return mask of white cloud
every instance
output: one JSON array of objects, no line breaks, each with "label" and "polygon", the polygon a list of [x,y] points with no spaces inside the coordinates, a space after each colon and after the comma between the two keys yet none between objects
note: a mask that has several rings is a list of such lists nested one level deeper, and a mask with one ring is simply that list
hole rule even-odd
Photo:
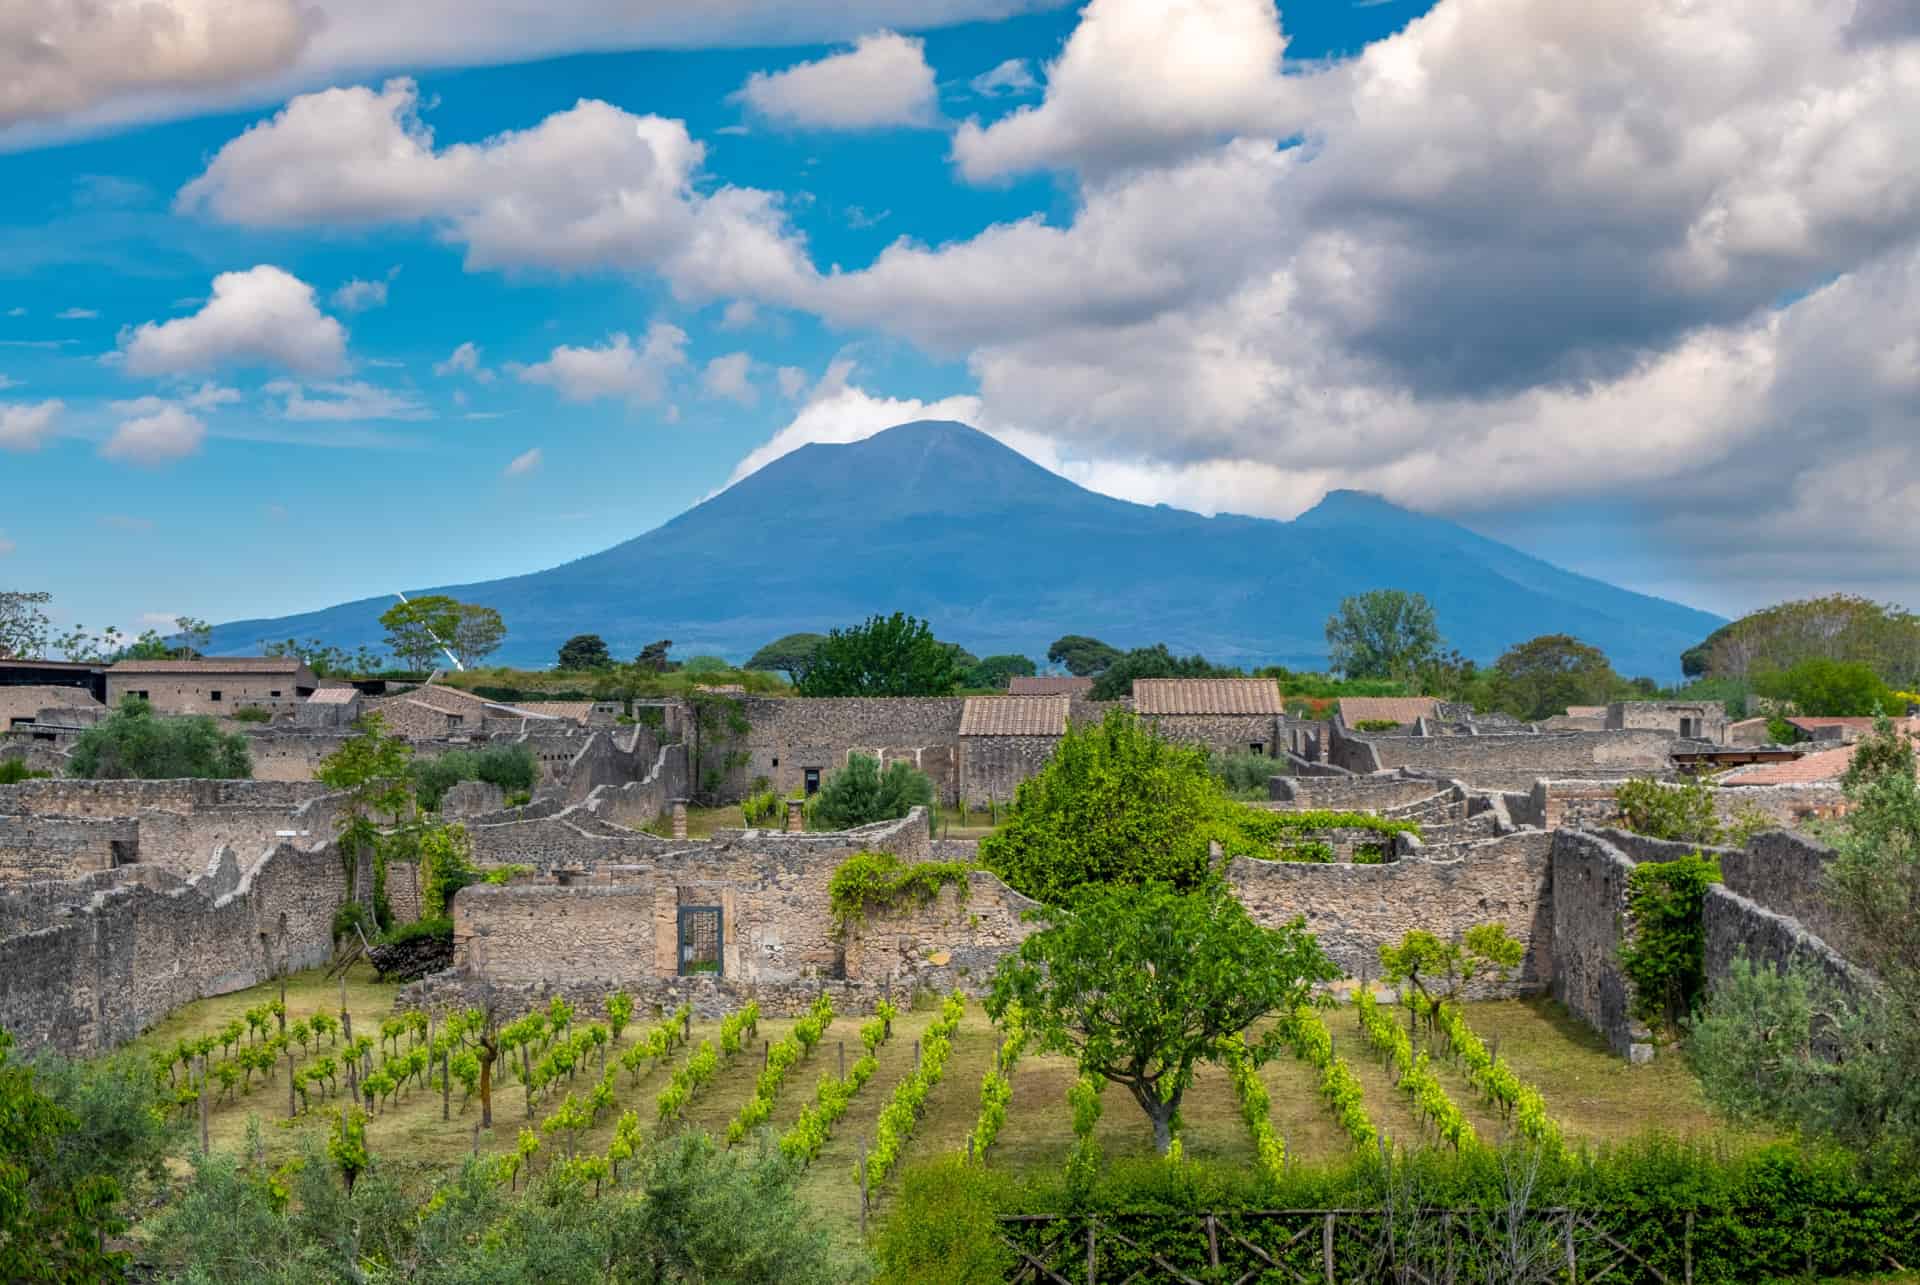
[{"label": "white cloud", "polygon": [[11,318],[17,318],[27,316],[28,310],[23,306],[14,306],[8,310],[6,315]]},{"label": "white cloud", "polygon": [[152,520],[131,515],[117,513],[104,515],[100,519],[101,525],[115,529],[139,533],[150,533],[155,525]]},{"label": "white cloud", "polygon": [[847,383],[855,367],[847,360],[834,361],[807,403],[770,440],[744,457],[729,476],[729,486],[782,456],[810,443],[846,443],[860,441],[894,425],[921,419],[958,420],[984,429],[981,399],[973,396],[955,396],[927,403],[918,399],[877,397]]},{"label": "white cloud", "polygon": [[363,88],[334,89],[294,98],[283,111],[223,146],[202,174],[181,189],[175,207],[251,227],[431,221],[448,241],[465,246],[468,269],[538,268],[566,273],[602,269],[659,272],[685,298],[724,294],[795,297],[814,276],[799,241],[788,231],[776,197],[753,189],[700,184],[705,152],[679,121],[628,113],[601,101],[585,100],[527,130],[436,150],[430,129],[419,118],[416,86],[396,79],[377,92]]},{"label": "white cloud", "polygon": [[926,126],[936,121],[937,91],[933,70],[925,61],[923,40],[883,31],[860,37],[851,50],[775,72],[755,72],[733,97],[761,116],[782,124],[805,129],[858,130],[894,126]]},{"label": "white cloud", "polygon": [[178,399],[183,405],[196,410],[210,410],[220,406],[236,404],[244,399],[238,390],[208,382],[204,382],[196,388],[184,393]]},{"label": "white cloud", "polygon": [[543,457],[541,448],[536,447],[523,452],[510,461],[503,471],[503,477],[519,477],[528,475],[536,471],[541,465]]},{"label": "white cloud", "polygon": [[968,83],[974,93],[984,97],[995,97],[1005,95],[1017,96],[1035,91],[1040,87],[1026,59],[1011,58],[1001,62],[986,72],[972,78]]},{"label": "white cloud", "polygon": [[726,331],[735,331],[751,327],[758,318],[758,310],[751,300],[735,300],[727,304],[723,311],[719,324],[720,329]]},{"label": "white cloud", "polygon": [[75,307],[71,307],[55,314],[57,320],[85,320],[96,319],[101,315],[97,310]]},{"label": "white cloud", "polygon": [[0,403],[0,450],[17,451],[37,450],[42,446],[64,408],[64,403],[56,398],[31,404],[21,403]]},{"label": "white cloud", "polygon": [[1286,41],[1273,0],[1091,0],[1057,61],[1047,67],[1045,99],[985,126],[964,122],[953,140],[953,155],[966,177],[978,182],[1036,169],[1070,169],[1097,175],[1137,164],[1169,161],[1235,135],[1285,136],[1306,122],[1309,97],[1305,79],[1281,75]]},{"label": "white cloud", "polygon": [[344,421],[374,419],[419,420],[432,418],[431,412],[412,395],[358,381],[322,382],[304,386],[293,381],[277,380],[265,385],[265,391],[284,398],[282,413],[286,419],[297,421]]},{"label": "white cloud", "polygon": [[158,399],[144,398],[128,403],[115,403],[115,409],[133,416],[122,421],[99,452],[106,458],[147,466],[160,465],[197,453],[205,436],[205,427],[202,421],[178,405],[170,404],[151,405]]},{"label": "white cloud", "polygon": [[388,280],[354,278],[336,288],[330,297],[332,305],[337,309],[347,312],[357,312],[384,306],[388,300]]},{"label": "white cloud", "polygon": [[792,366],[780,366],[776,372],[776,381],[783,397],[789,400],[797,399],[805,390],[809,377],[804,369]]},{"label": "white cloud", "polygon": [[0,391],[4,391],[21,386],[21,381],[16,380],[6,375],[0,374]]},{"label": "white cloud", "polygon": [[314,16],[294,0],[12,0],[0,10],[0,125],[52,117],[89,108],[114,95],[234,84],[289,67],[311,33]]},{"label": "white cloud", "polygon": [[5,535],[4,531],[0,531],[0,558],[12,555],[17,549],[16,543]]},{"label": "white cloud", "polygon": [[495,377],[495,372],[481,364],[481,349],[471,341],[465,341],[456,347],[446,360],[433,364],[434,375],[445,377],[461,374],[466,374],[482,384],[491,383]]},{"label": "white cloud", "polygon": [[511,368],[521,381],[551,386],[567,400],[581,402],[605,398],[623,398],[635,403],[657,402],[663,397],[669,372],[685,364],[686,333],[669,323],[654,322],[637,348],[625,332],[612,333],[605,344],[595,347],[558,346],[543,363]]},{"label": "white cloud", "polygon": [[137,375],[165,375],[229,365],[281,366],[301,374],[328,375],[344,367],[346,334],[339,322],[319,312],[311,286],[275,266],[260,265],[245,271],[223,273],[214,278],[211,299],[195,314],[165,322],[149,322],[120,332],[120,345],[128,372]]},{"label": "white cloud", "polygon": [[732,401],[744,407],[756,404],[758,400],[758,391],[751,382],[752,359],[747,352],[735,352],[711,359],[705,366],[702,377],[702,387],[709,396]]}]

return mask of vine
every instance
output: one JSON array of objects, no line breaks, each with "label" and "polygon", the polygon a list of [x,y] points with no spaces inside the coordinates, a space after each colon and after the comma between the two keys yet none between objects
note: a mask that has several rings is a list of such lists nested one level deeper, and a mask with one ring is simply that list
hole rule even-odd
[{"label": "vine", "polygon": [[971,1138],[971,1158],[984,1164],[986,1154],[1004,1125],[1012,1093],[1011,1074],[1025,1046],[1028,1036],[1019,1005],[1011,1004],[1005,1014],[1003,1024],[1005,1034],[991,1066],[983,1075],[981,1090],[981,1107]]},{"label": "vine", "polygon": [[1254,1144],[1257,1165],[1269,1179],[1278,1182],[1284,1178],[1285,1151],[1283,1143],[1272,1128],[1270,1096],[1257,1071],[1243,1035],[1222,1038],[1220,1044],[1221,1054],[1240,1105],[1242,1116]]},{"label": "vine", "polygon": [[964,1013],[965,998],[956,991],[943,1004],[941,1013],[922,1038],[920,1066],[901,1081],[879,1118],[874,1149],[867,1158],[865,1177],[869,1186],[877,1186],[893,1168],[902,1149],[916,1127],[929,1093],[942,1077],[951,1049],[952,1036]]},{"label": "vine", "polygon": [[1702,914],[1706,890],[1722,878],[1717,861],[1697,852],[1669,862],[1643,862],[1628,874],[1627,901],[1633,924],[1629,940],[1619,948],[1619,962],[1633,989],[1634,1015],[1645,1021],[1663,1023],[1669,1033],[1675,1032],[1703,997],[1705,978],[1705,944]]},{"label": "vine", "polygon": [[1340,1125],[1357,1146],[1371,1146],[1376,1140],[1377,1132],[1365,1110],[1362,1086],[1348,1063],[1335,1055],[1331,1034],[1319,1014],[1312,1007],[1298,1007],[1281,1022],[1281,1033],[1297,1055],[1321,1072],[1319,1091]]},{"label": "vine", "polygon": [[868,851],[852,854],[834,870],[829,884],[830,906],[836,933],[844,934],[849,926],[864,924],[869,913],[890,911],[905,903],[917,907],[929,904],[945,886],[955,886],[964,900],[968,889],[968,876],[975,867],[970,863],[957,861],[905,863],[889,852]]},{"label": "vine", "polygon": [[770,1118],[774,1102],[790,1068],[813,1050],[833,1020],[834,1014],[831,996],[822,991],[805,1016],[798,1020],[789,1035],[768,1049],[766,1065],[756,1081],[755,1093],[728,1125],[726,1139],[729,1147],[745,1138],[749,1131]]},{"label": "vine", "polygon": [[1398,1087],[1408,1094],[1416,1111],[1432,1124],[1441,1138],[1458,1150],[1475,1143],[1478,1139],[1471,1124],[1447,1095],[1432,1071],[1428,1055],[1423,1051],[1415,1055],[1407,1032],[1378,1006],[1370,992],[1364,987],[1355,992],[1354,1001],[1363,1030],[1370,1044],[1387,1058],[1398,1073]]},{"label": "vine", "polygon": [[889,1037],[892,1021],[899,1011],[883,999],[877,1006],[875,1016],[860,1028],[860,1037],[865,1051],[843,1077],[822,1076],[816,1091],[815,1101],[803,1108],[797,1121],[780,1140],[779,1147],[783,1154],[806,1165],[816,1159],[829,1137],[833,1126],[846,1111],[854,1095],[867,1083],[878,1068],[877,1052]]},{"label": "vine", "polygon": [[1524,1138],[1553,1148],[1561,1143],[1560,1129],[1546,1112],[1544,1101],[1536,1088],[1520,1079],[1505,1060],[1495,1057],[1468,1025],[1463,1014],[1454,1004],[1440,1004],[1436,1017],[1436,1029],[1463,1066],[1469,1080],[1487,1101],[1496,1106]]}]

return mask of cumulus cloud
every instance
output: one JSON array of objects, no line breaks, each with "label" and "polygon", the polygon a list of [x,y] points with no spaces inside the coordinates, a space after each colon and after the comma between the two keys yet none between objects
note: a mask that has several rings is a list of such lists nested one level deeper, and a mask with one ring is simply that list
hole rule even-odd
[{"label": "cumulus cloud", "polygon": [[1039,83],[1033,75],[1028,60],[1019,58],[1011,58],[1001,62],[988,71],[970,79],[969,86],[975,94],[985,97],[1016,96],[1032,92],[1039,88]]},{"label": "cumulus cloud", "polygon": [[35,403],[0,403],[0,450],[15,451],[37,450],[43,445],[64,407],[64,403],[56,398]]},{"label": "cumulus cloud", "polygon": [[929,402],[917,399],[877,396],[847,382],[854,369],[853,363],[842,358],[833,363],[810,398],[789,423],[774,434],[770,440],[744,457],[729,476],[729,486],[782,456],[811,443],[846,443],[859,441],[900,423],[923,419],[959,420],[984,428],[981,400],[972,396],[956,396]]},{"label": "cumulus cloud", "polygon": [[314,300],[314,288],[276,266],[262,265],[244,271],[223,273],[213,279],[211,299],[195,314],[165,322],[149,322],[121,331],[120,350],[130,375],[169,375],[229,365],[278,366],[306,375],[329,375],[344,367],[346,334],[339,322],[321,313]]},{"label": "cumulus cloud", "polygon": [[281,412],[286,419],[297,421],[345,421],[375,419],[402,420],[420,420],[432,418],[432,412],[410,394],[357,381],[321,382],[306,386],[292,381],[277,380],[265,385],[265,392],[284,398]]},{"label": "cumulus cloud", "polygon": [[631,114],[604,102],[586,99],[524,131],[505,133],[481,143],[436,148],[431,131],[419,117],[417,88],[410,80],[392,80],[377,92],[363,87],[336,89],[296,97],[280,113],[229,142],[179,194],[175,207],[245,226],[368,224],[428,220],[451,242],[464,246],[469,269],[539,268],[566,273],[602,269],[658,272],[683,296],[746,295],[796,297],[813,272],[774,195],[754,189],[700,185],[705,152],[680,121]]},{"label": "cumulus cloud", "polygon": [[78,307],[70,307],[55,314],[57,320],[84,320],[97,319],[101,314],[96,310]]},{"label": "cumulus cloud", "polygon": [[581,402],[607,398],[624,399],[637,404],[657,402],[664,396],[667,378],[673,370],[685,364],[686,332],[666,322],[652,323],[638,347],[624,331],[611,334],[605,344],[593,347],[556,346],[546,361],[512,369],[521,381],[551,386],[566,400]]},{"label": "cumulus cloud", "polygon": [[924,57],[924,41],[883,30],[857,39],[852,49],[775,72],[755,72],[733,97],[755,113],[777,123],[802,129],[861,130],[892,126],[922,126],[934,123],[937,115],[937,92],[934,74]]},{"label": "cumulus cloud", "polygon": [[537,471],[541,465],[543,457],[541,448],[534,447],[513,458],[503,470],[503,475],[510,478],[525,476]]},{"label": "cumulus cloud", "polygon": [[146,466],[157,466],[197,453],[205,436],[204,422],[181,406],[151,398],[142,398],[132,402],[115,403],[115,409],[126,416],[99,451],[105,458]]},{"label": "cumulus cloud", "polygon": [[357,312],[384,306],[388,300],[388,281],[381,279],[366,279],[354,278],[336,288],[330,298],[332,305],[337,309],[347,312]]},{"label": "cumulus cloud", "polygon": [[19,386],[21,382],[3,374],[0,374],[0,391],[5,391]]},{"label": "cumulus cloud", "polygon": [[[981,182],[1035,169],[1068,169],[1096,175],[1143,163],[1167,161],[1235,135],[1283,136],[1305,123],[1310,100],[1306,81],[1281,74],[1286,41],[1273,0],[1091,0],[1058,59],[1047,67],[1044,100],[984,126],[972,121],[962,124],[953,141],[953,156],[966,178]],[[999,77],[1006,64],[987,74]]]},{"label": "cumulus cloud", "polygon": [[481,383],[491,383],[495,377],[494,371],[481,364],[481,349],[471,341],[464,341],[443,361],[434,363],[433,371],[436,376],[447,377],[460,374],[466,374]]},{"label": "cumulus cloud", "polygon": [[702,375],[702,387],[708,396],[732,401],[744,407],[757,404],[759,392],[751,381],[753,362],[749,354],[743,351],[712,358],[706,365]]},{"label": "cumulus cloud", "polygon": [[735,300],[728,303],[723,312],[719,324],[720,329],[730,331],[745,329],[753,325],[758,317],[758,310],[751,300]]},{"label": "cumulus cloud", "polygon": [[808,382],[808,374],[804,369],[792,366],[780,366],[776,372],[776,380],[782,396],[789,400],[797,399],[805,390]]},{"label": "cumulus cloud", "polygon": [[289,67],[312,33],[316,17],[296,0],[12,0],[0,10],[0,126],[61,115],[89,108],[115,95],[235,84]]}]

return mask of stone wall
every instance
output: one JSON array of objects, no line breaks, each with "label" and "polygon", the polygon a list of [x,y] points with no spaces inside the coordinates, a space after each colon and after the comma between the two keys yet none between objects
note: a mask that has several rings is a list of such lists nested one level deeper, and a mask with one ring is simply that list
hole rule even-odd
[{"label": "stone wall", "polygon": [[687,748],[682,742],[659,747],[645,767],[645,775],[639,779],[628,778],[621,784],[600,784],[581,798],[583,805],[596,817],[633,830],[643,828],[668,811],[673,800],[690,797],[690,786]]},{"label": "stone wall", "polygon": [[132,861],[138,847],[138,823],[130,819],[0,815],[0,884],[49,880],[65,880]]},{"label": "stone wall", "polygon": [[999,961],[1041,925],[1022,921],[1022,916],[1040,904],[1011,889],[998,876],[986,871],[973,871],[964,889],[946,885],[930,903],[869,916],[866,923],[849,932],[844,961],[847,979],[886,983],[903,990],[926,988],[982,993]]},{"label": "stone wall", "polygon": [[818,769],[825,778],[855,751],[879,757],[885,763],[901,758],[933,777],[938,801],[954,803],[959,785],[958,731],[964,698],[843,698],[821,699],[742,697],[739,702],[751,728],[741,746],[749,760],[737,775],[744,781],[763,776],[783,795],[802,785],[806,768]]},{"label": "stone wall", "polygon": [[1331,762],[1359,773],[1397,766],[1463,782],[1478,789],[1525,790],[1540,777],[1618,777],[1668,773],[1673,736],[1661,730],[1636,730],[1431,737],[1365,737],[1336,728],[1332,729]]},{"label": "stone wall", "polygon": [[1145,717],[1168,740],[1201,745],[1221,753],[1247,753],[1256,745],[1260,746],[1260,752],[1269,756],[1277,755],[1289,745],[1284,715],[1174,715],[1162,714]]},{"label": "stone wall", "polygon": [[248,732],[247,737],[255,781],[313,782],[321,761],[338,750],[353,734],[347,730],[294,730],[290,728]]},{"label": "stone wall", "polygon": [[1432,779],[1389,774],[1362,776],[1310,776],[1276,777],[1269,781],[1269,797],[1273,802],[1287,804],[1290,810],[1324,810],[1381,812],[1417,803],[1432,797],[1446,788]]},{"label": "stone wall", "polygon": [[279,713],[295,714],[304,698],[298,686],[311,686],[313,677],[303,670],[297,673],[247,674],[230,673],[134,672],[107,674],[107,706],[116,708],[126,694],[143,693],[157,713],[173,715],[224,715],[243,707],[260,707]]},{"label": "stone wall", "polygon": [[91,1055],[119,1046],[183,1003],[256,985],[282,968],[315,967],[331,956],[331,918],[345,897],[339,859],[331,844],[305,850],[282,844],[240,875],[230,850],[190,884],[165,892],[137,884],[94,893],[86,906],[41,929],[0,940],[0,1020],[28,1051],[45,1046],[72,1055]]},{"label": "stone wall", "polygon": [[1853,945],[1849,931],[1836,914],[1825,892],[1826,870],[1834,855],[1831,849],[1806,837],[1775,830],[1754,837],[1744,850],[1727,850],[1720,855],[1723,887],[1768,911],[1797,921],[1807,930],[1841,953],[1849,953]]},{"label": "stone wall", "polygon": [[1011,801],[1019,784],[1039,772],[1051,758],[1059,742],[1059,738],[1034,736],[969,736],[960,739],[960,793],[968,805],[983,805],[991,801],[1004,805]]},{"label": "stone wall", "polygon": [[[1834,785],[1793,785],[1715,788],[1711,794],[1716,816],[1724,824],[1737,824],[1758,815],[1791,829],[1814,817],[1830,817],[1844,810],[1845,798]],[[1541,780],[1534,782],[1525,814],[1543,828],[1588,828],[1612,826],[1619,818],[1615,792],[1632,777],[1611,779]]]},{"label": "stone wall", "polygon": [[1483,842],[1446,849],[1443,859],[1408,858],[1382,865],[1313,864],[1235,859],[1227,874],[1239,897],[1258,921],[1276,925],[1302,915],[1330,957],[1352,977],[1379,976],[1379,946],[1399,940],[1409,929],[1422,928],[1449,939],[1480,923],[1499,921],[1528,948],[1521,967],[1509,981],[1477,987],[1475,994],[1537,993],[1553,979],[1557,968],[1553,897],[1549,880],[1549,835],[1535,831],[1523,831]]},{"label": "stone wall", "polygon": [[1734,960],[1743,957],[1755,965],[1782,971],[1801,964],[1845,992],[1871,985],[1867,975],[1797,918],[1773,911],[1723,885],[1709,888],[1703,906],[1706,979],[1710,993],[1730,975]]},{"label": "stone wall", "polygon": [[181,779],[148,781],[130,780],[91,781],[50,779],[0,786],[0,814],[124,817],[153,809],[180,812],[221,805],[282,806],[289,809],[328,792],[320,784],[247,780],[233,781]]}]

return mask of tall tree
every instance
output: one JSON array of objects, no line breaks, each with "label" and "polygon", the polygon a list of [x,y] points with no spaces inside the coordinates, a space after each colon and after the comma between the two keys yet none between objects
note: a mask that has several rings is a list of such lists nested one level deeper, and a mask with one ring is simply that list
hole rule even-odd
[{"label": "tall tree", "polygon": [[[1218,883],[1184,894],[1162,884],[1092,890],[1071,909],[1051,908],[1039,913],[1049,926],[1026,939],[997,969],[987,1007],[996,1021],[1016,1004],[1038,1050],[1074,1056],[1082,1072],[1125,1087],[1151,1121],[1157,1148],[1167,1153],[1181,1104],[1199,1063],[1221,1060],[1223,1040],[1237,1040],[1257,1021],[1307,1002],[1314,984],[1340,976],[1300,918],[1277,929],[1259,926],[1227,888]],[[1256,1066],[1275,1053],[1282,1037],[1274,1028],[1248,1051]]]},{"label": "tall tree", "polygon": [[882,770],[876,757],[852,752],[842,768],[830,775],[811,804],[811,819],[825,829],[847,829],[906,816],[913,806],[928,806],[934,802],[934,787],[930,778],[905,760],[895,759]]},{"label": "tall tree", "polygon": [[498,649],[507,633],[501,614],[494,608],[460,602],[448,645],[464,667],[477,663]]},{"label": "tall tree", "polygon": [[1494,668],[1494,694],[1496,707],[1523,719],[1541,719],[1563,712],[1571,705],[1604,703],[1614,698],[1625,686],[1602,651],[1565,634],[1544,635],[1513,646],[1500,657]]},{"label": "tall tree", "polygon": [[126,695],[111,715],[80,733],[69,756],[69,772],[79,779],[244,779],[251,776],[250,754],[245,736],[221,732],[215,720],[205,716],[156,718],[147,700]]},{"label": "tall tree", "polygon": [[784,672],[791,683],[798,683],[810,667],[817,649],[826,639],[826,635],[810,632],[797,632],[786,635],[767,644],[754,653],[745,664],[746,669]]},{"label": "tall tree", "polygon": [[1395,589],[1380,589],[1346,597],[1325,624],[1330,666],[1350,679],[1377,678],[1405,681],[1437,655],[1441,641],[1434,610],[1423,595]]},{"label": "tall tree", "polygon": [[1836,594],[1819,598],[1787,602],[1756,611],[1714,632],[1696,648],[1683,655],[1683,666],[1693,665],[1708,677],[1747,677],[1768,671],[1781,671],[1812,657],[1866,663],[1890,686],[1909,689],[1920,682],[1920,617],[1894,604],[1880,604],[1856,595]]},{"label": "tall tree", "polygon": [[952,648],[936,639],[927,623],[896,611],[890,616],[871,616],[864,624],[844,629],[834,629],[815,651],[813,662],[796,686],[799,695],[813,697],[875,696],[938,696],[951,694],[962,676]]},{"label": "tall tree", "polygon": [[46,652],[50,640],[51,622],[42,608],[51,602],[52,594],[42,591],[0,591],[0,659],[40,657]]},{"label": "tall tree", "polygon": [[1097,675],[1122,656],[1120,650],[1090,636],[1067,635],[1053,641],[1046,654],[1050,663],[1062,665],[1073,675],[1082,677]]},{"label": "tall tree", "polygon": [[390,917],[384,898],[386,840],[381,827],[399,825],[413,805],[410,769],[413,748],[404,738],[386,735],[381,714],[369,712],[354,724],[355,735],[320,762],[314,776],[330,789],[345,792],[348,797],[335,822],[350,884],[360,855],[372,857],[374,882],[373,899],[376,921],[385,927]]},{"label": "tall tree", "polygon": [[212,632],[212,626],[204,620],[188,616],[175,617],[175,644],[185,660],[203,656],[210,645]]},{"label": "tall tree", "polygon": [[410,669],[417,671],[433,668],[435,656],[449,646],[460,621],[460,604],[446,595],[425,595],[392,606],[379,617],[379,622],[387,631],[385,642],[394,655]]},{"label": "tall tree", "polygon": [[1762,695],[1790,703],[1803,716],[1867,716],[1896,710],[1897,700],[1868,663],[1861,661],[1838,661],[1818,656],[1802,659],[1783,671],[1764,671],[1754,675],[1754,689]]},{"label": "tall tree", "polygon": [[1090,698],[1101,701],[1118,700],[1131,696],[1133,682],[1137,679],[1230,676],[1240,674],[1239,670],[1212,664],[1200,655],[1175,656],[1163,642],[1150,647],[1136,648],[1118,657],[1096,675]]},{"label": "tall tree", "polygon": [[604,640],[598,634],[577,634],[566,640],[560,648],[557,656],[556,667],[561,670],[572,671],[593,671],[611,668],[614,663],[608,647]]},{"label": "tall tree", "polygon": [[667,656],[673,644],[671,640],[662,639],[651,642],[645,645],[634,661],[635,668],[641,672],[656,675],[665,673],[677,667]]},{"label": "tall tree", "polygon": [[967,669],[964,679],[965,686],[977,688],[1007,688],[1010,677],[1019,676],[1032,676],[1037,673],[1037,668],[1032,660],[1025,656],[1016,654],[999,654],[985,657]]}]

